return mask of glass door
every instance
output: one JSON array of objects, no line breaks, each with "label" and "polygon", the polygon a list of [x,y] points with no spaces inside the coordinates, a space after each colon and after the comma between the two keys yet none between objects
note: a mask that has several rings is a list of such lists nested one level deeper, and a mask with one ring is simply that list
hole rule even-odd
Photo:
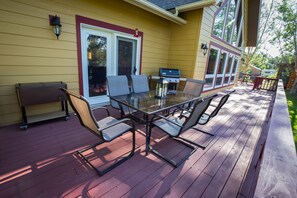
[{"label": "glass door", "polygon": [[120,75],[125,75],[130,76],[128,75],[134,74],[132,75],[138,74],[137,59],[137,40],[134,39],[117,36],[117,74]]},{"label": "glass door", "polygon": [[111,74],[111,34],[109,33],[99,31],[87,28],[82,28],[82,52],[83,74],[83,85],[84,95],[89,101],[92,104],[106,102],[110,99],[107,96],[106,76]]}]

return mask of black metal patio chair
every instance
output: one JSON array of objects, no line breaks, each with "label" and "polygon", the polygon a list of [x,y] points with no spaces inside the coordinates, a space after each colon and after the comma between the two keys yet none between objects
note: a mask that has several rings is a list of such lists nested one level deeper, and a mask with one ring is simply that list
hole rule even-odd
[{"label": "black metal patio chair", "polygon": [[146,92],[150,91],[149,87],[148,78],[146,75],[131,75],[132,85],[134,94],[135,93],[139,93]]},{"label": "black metal patio chair", "polygon": [[[175,140],[179,141],[180,142],[193,150],[192,151],[189,155],[186,156],[178,162],[176,162],[172,160],[167,158],[156,150],[150,146],[150,142],[149,144],[150,150],[155,154],[163,159],[172,165],[176,167],[178,166],[186,160],[197,148],[191,145],[192,144],[197,145],[195,146],[204,147],[188,139],[183,138],[182,139],[180,135],[186,131],[190,129],[198,130],[193,127],[198,124],[198,122],[200,118],[205,111],[208,107],[212,100],[212,99],[217,96],[215,95],[204,98],[198,99],[194,105],[193,109],[191,112],[189,117],[184,117],[181,119],[170,114],[169,116],[155,115],[152,119],[152,121],[149,128],[149,138],[150,140],[152,129],[152,128],[156,126]],[[183,139],[184,141],[180,140]]]},{"label": "black metal patio chair", "polygon": [[[216,105],[210,104],[208,109],[203,113],[198,122],[199,125],[203,125],[207,124],[210,120],[216,116],[224,105],[228,100],[230,96],[230,94],[235,92],[235,90],[233,90],[222,96],[218,104]],[[193,110],[191,109],[183,109],[183,113],[179,115],[181,116],[179,117],[189,117],[190,113]],[[198,130],[204,133],[210,135],[214,135],[210,133],[200,129],[195,129]]]},{"label": "black metal patio chair", "polygon": [[[127,76],[123,75],[118,75],[120,76],[107,76],[107,80],[108,92],[109,96],[118,96],[130,94],[130,88],[129,90],[128,80]],[[110,100],[110,105],[114,108],[119,110],[122,118],[125,116],[130,116],[131,114],[137,112],[134,110],[129,108],[129,107],[119,104],[118,102],[111,99]]]},{"label": "black metal patio chair", "polygon": [[[134,124],[131,120],[127,118],[119,120],[112,117],[109,113],[108,109],[101,107],[101,109],[105,109],[107,113],[107,117],[101,120],[97,121],[94,116],[89,103],[84,97],[63,88],[61,88],[67,95],[69,99],[71,106],[77,115],[82,126],[86,128],[95,135],[96,135],[99,140],[99,142],[86,148],[77,151],[80,156],[94,169],[95,169],[100,176],[101,176],[116,167],[130,158],[134,155],[135,145],[135,129]],[[86,151],[94,148],[97,146],[106,142],[110,142],[114,140],[122,135],[128,132],[132,132],[132,148],[129,155],[114,163],[108,167],[103,170],[100,170],[93,165],[83,154]],[[132,126],[125,123],[130,121]]]}]

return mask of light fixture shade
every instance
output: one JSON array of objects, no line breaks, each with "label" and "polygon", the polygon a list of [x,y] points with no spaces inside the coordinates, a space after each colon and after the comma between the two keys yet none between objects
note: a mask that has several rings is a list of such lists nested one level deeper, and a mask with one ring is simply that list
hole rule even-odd
[{"label": "light fixture shade", "polygon": [[56,16],[58,15],[52,16],[54,15],[49,15],[49,17],[50,25],[53,26],[53,30],[58,40],[61,33],[61,29],[62,25],[60,23],[60,17]]},{"label": "light fixture shade", "polygon": [[207,43],[203,43],[201,44],[201,48],[203,51],[203,55],[205,56],[207,52],[208,48]]}]

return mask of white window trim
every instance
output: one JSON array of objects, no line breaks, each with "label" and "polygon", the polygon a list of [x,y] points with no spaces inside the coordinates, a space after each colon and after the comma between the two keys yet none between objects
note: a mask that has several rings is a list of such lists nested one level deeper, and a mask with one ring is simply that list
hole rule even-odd
[{"label": "white window trim", "polygon": [[[204,90],[209,90],[213,89],[215,85],[215,81],[218,67],[218,63],[220,55],[220,53],[221,49],[217,47],[213,46],[212,47],[211,45],[210,50],[213,49],[217,50],[218,51],[215,63],[214,73],[212,74],[206,74],[205,77],[205,81],[207,78],[211,78],[213,79],[212,86],[208,87],[209,88],[204,88]],[[209,57],[208,58],[209,60]],[[207,66],[208,68],[208,65]]]},{"label": "white window trim", "polygon": [[[221,74],[216,73],[215,82],[215,88],[222,87],[223,85],[224,78],[225,74],[226,65],[228,60],[229,54],[229,52],[225,50],[221,49],[220,56],[222,53],[226,53],[226,55],[227,59],[225,60],[223,73]],[[222,78],[222,81],[220,85],[216,85],[216,79],[217,77]],[[216,66],[217,68],[218,71],[218,65]]]}]

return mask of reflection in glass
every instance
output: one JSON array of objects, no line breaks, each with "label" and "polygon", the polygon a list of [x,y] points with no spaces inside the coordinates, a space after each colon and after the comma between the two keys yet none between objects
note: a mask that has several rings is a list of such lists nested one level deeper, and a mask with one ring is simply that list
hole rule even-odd
[{"label": "reflection in glass", "polygon": [[134,74],[134,68],[136,64],[136,41],[134,40],[129,39],[120,37],[118,37],[118,75],[129,75]]},{"label": "reflection in glass", "polygon": [[224,84],[228,84],[229,80],[229,76],[226,76],[224,79]]},{"label": "reflection in glass", "polygon": [[226,26],[225,29],[224,40],[227,40],[225,41],[230,42],[231,36],[232,31],[235,20],[235,14],[236,10],[237,0],[232,0],[230,1],[229,10],[227,16]]},{"label": "reflection in glass", "polygon": [[218,66],[218,70],[217,74],[223,74],[226,61],[227,57],[227,53],[223,52],[222,52],[220,56],[220,60]]},{"label": "reflection in glass", "polygon": [[238,13],[236,19],[236,21],[234,25],[234,30],[232,40],[232,45],[236,46],[239,34],[242,34],[239,32],[240,22],[241,24],[242,12],[242,6],[241,1],[237,2],[240,4],[238,5],[239,7]]},{"label": "reflection in glass", "polygon": [[222,82],[223,78],[221,77],[217,77],[216,80],[216,84],[214,85],[219,86],[223,83]]},{"label": "reflection in glass", "polygon": [[238,63],[238,59],[237,58],[235,59],[234,60],[232,71],[232,74],[235,74],[237,69]]},{"label": "reflection in glass", "polygon": [[224,28],[224,24],[227,8],[227,3],[222,10],[216,15],[214,23],[213,34],[221,38],[222,38],[223,28]]},{"label": "reflection in glass", "polygon": [[226,72],[224,73],[229,74],[230,72],[233,59],[233,57],[234,56],[230,55],[227,63]]},{"label": "reflection in glass", "polygon": [[207,73],[205,74],[214,74],[215,72],[216,61],[217,59],[218,54],[218,50],[212,48],[210,51],[208,63]]},{"label": "reflection in glass", "polygon": [[213,87],[213,82],[214,78],[206,78],[205,80],[204,89],[208,89]]},{"label": "reflection in glass", "polygon": [[107,52],[107,38],[105,37],[94,35],[89,34],[88,36],[87,34],[87,48],[88,68],[89,90],[89,95],[90,97],[95,96],[106,95],[106,74]]}]

